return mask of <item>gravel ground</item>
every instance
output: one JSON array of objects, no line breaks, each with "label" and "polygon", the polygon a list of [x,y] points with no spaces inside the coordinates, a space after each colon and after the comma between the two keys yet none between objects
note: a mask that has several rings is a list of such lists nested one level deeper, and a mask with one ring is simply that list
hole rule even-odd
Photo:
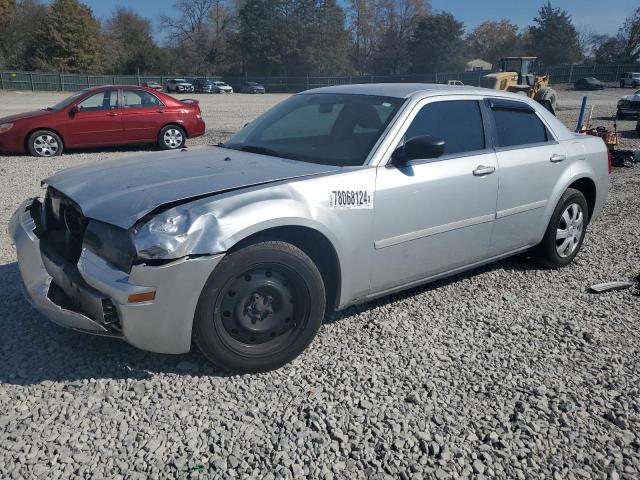
[{"label": "gravel ground", "polygon": [[[55,326],[34,311],[20,293],[18,268],[4,228],[0,234],[0,320],[5,333],[0,340],[0,478],[407,478],[640,479],[640,298],[627,291],[595,295],[584,292],[588,285],[603,281],[625,279],[639,274],[640,168],[614,171],[609,202],[603,215],[591,225],[582,251],[573,266],[557,271],[542,270],[520,257],[336,314],[327,322],[310,348],[294,362],[275,372],[256,375],[225,375],[212,368],[198,352],[179,356],[150,354],[113,340],[78,334]],[[23,198],[38,193],[38,180],[62,168],[142,150],[138,148],[80,152],[45,161],[22,156],[0,157],[0,224],[4,225]],[[281,98],[276,95],[255,96],[206,96],[202,105],[209,128],[206,138],[191,141],[191,145],[218,141]],[[0,116],[52,103],[58,96],[50,94],[0,94]],[[621,90],[611,89],[594,95],[596,124],[608,124]],[[561,90],[560,119],[574,126],[581,93]],[[632,122],[619,122],[625,148],[639,148]]]}]

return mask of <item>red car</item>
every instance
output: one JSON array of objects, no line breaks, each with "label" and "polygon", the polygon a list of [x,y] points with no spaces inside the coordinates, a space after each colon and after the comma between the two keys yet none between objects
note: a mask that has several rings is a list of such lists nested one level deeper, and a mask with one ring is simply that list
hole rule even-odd
[{"label": "red car", "polygon": [[0,151],[16,153],[28,152],[37,157],[49,157],[61,154],[66,149],[134,144],[146,144],[157,143],[162,149],[178,149],[185,145],[186,139],[204,135],[205,124],[197,101],[189,100],[180,101],[160,92],[145,87],[129,86],[102,86],[83,90],[47,109],[0,118]]}]

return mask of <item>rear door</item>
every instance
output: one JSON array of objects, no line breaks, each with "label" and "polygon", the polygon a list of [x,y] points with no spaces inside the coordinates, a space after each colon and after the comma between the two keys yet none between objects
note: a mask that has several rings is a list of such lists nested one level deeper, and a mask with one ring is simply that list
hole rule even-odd
[{"label": "rear door", "polygon": [[504,99],[487,99],[485,105],[490,114],[493,125],[494,138],[499,169],[499,189],[497,203],[496,220],[491,245],[491,254],[497,255],[528,246],[532,246],[540,240],[543,232],[541,227],[546,206],[558,179],[568,165],[565,148],[554,137],[552,133],[533,107],[524,102]]},{"label": "rear door", "polygon": [[155,142],[161,128],[165,124],[166,112],[166,108],[162,101],[156,96],[151,93],[144,90],[128,89],[122,89],[122,115],[124,132],[123,137],[128,142]]},{"label": "rear door", "polygon": [[65,126],[66,132],[63,133],[67,146],[79,147],[100,146],[121,143],[123,129],[121,111],[118,101],[118,89],[112,89],[99,92],[87,97],[76,105],[77,109]]},{"label": "rear door", "polygon": [[387,165],[378,167],[375,200],[374,248],[372,290],[378,292],[416,281],[478,262],[487,256],[495,214],[498,180],[496,156],[487,139],[480,99],[473,98],[465,99],[456,96],[450,99],[427,99],[417,107],[403,136],[404,140],[423,135],[429,135],[445,140],[445,154],[437,159],[413,160],[406,166]]}]

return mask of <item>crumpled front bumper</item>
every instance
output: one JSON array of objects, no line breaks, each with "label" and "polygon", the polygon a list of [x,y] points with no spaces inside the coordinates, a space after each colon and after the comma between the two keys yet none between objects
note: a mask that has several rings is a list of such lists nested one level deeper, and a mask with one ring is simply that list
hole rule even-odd
[{"label": "crumpled front bumper", "polygon": [[[129,274],[119,270],[88,250],[83,249],[77,267],[66,264],[58,258],[51,258],[41,251],[40,240],[36,234],[36,223],[30,210],[35,200],[31,199],[24,202],[13,215],[9,224],[9,232],[15,244],[20,272],[29,302],[41,313],[60,326],[94,334],[118,337],[139,348],[153,352],[177,354],[189,352],[191,345],[191,333],[196,306],[204,284],[222,258],[223,254],[180,259],[160,266],[135,265]],[[130,294],[147,292],[155,289],[155,300],[131,304],[128,300]],[[113,315],[114,308],[117,316]]]}]

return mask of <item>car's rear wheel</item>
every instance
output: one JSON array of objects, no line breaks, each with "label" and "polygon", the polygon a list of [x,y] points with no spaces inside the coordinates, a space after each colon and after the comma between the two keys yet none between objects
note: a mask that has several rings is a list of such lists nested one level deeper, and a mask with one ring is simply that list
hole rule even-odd
[{"label": "car's rear wheel", "polygon": [[563,194],[554,211],[542,242],[534,249],[533,254],[536,261],[549,268],[557,268],[565,266],[571,263],[580,250],[586,233],[589,215],[588,205],[584,196],[580,191],[570,188]]},{"label": "car's rear wheel", "polygon": [[176,125],[168,125],[163,128],[160,132],[158,140],[159,145],[162,149],[169,150],[178,149],[184,147],[186,143],[186,134],[184,130],[180,127]]},{"label": "car's rear wheel", "polygon": [[324,284],[319,270],[310,258],[297,247],[283,241],[267,241],[251,245],[229,254],[220,263],[207,282],[200,297],[194,321],[194,340],[205,356],[215,364],[226,370],[241,372],[267,371],[280,367],[295,358],[311,343],[323,321],[326,300]]},{"label": "car's rear wheel", "polygon": [[30,135],[27,141],[27,145],[30,155],[37,157],[51,157],[61,155],[64,147],[62,139],[54,132],[47,130],[39,130]]}]

